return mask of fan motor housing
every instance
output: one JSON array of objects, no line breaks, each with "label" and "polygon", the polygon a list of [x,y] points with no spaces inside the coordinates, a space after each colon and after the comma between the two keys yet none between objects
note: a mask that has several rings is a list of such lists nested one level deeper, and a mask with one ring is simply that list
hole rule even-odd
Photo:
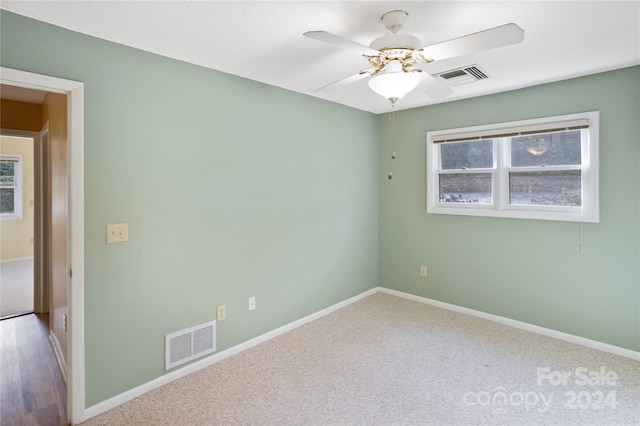
[{"label": "fan motor housing", "polygon": [[383,51],[393,49],[408,49],[413,50],[422,48],[421,41],[415,36],[408,34],[388,34],[377,38],[372,41],[369,47],[379,51]]}]

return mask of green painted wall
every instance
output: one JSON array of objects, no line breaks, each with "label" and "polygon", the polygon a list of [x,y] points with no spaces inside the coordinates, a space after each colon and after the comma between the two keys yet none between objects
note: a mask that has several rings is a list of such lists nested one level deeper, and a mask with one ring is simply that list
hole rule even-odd
[{"label": "green painted wall", "polygon": [[[634,350],[640,350],[640,66],[483,97],[402,111],[396,113],[397,145],[398,158],[394,162],[394,179],[386,180],[388,142],[388,116],[379,116],[380,193],[379,198],[380,285],[386,287],[498,315]],[[588,111],[599,110],[601,114],[600,151],[600,224],[582,224],[583,253],[579,253],[580,225],[575,223],[426,214],[426,131],[436,130]],[[420,265],[427,265],[429,273],[427,279],[418,277]]]},{"label": "green painted wall", "polygon": [[[218,347],[220,351],[377,286],[378,281],[377,252],[377,135],[375,115],[86,36],[1,11],[1,66],[85,82],[85,251],[86,403],[88,407],[164,374],[164,334],[214,319],[216,305],[227,304],[227,320],[218,324]],[[105,224],[129,222],[129,243],[106,245]],[[257,310],[247,311],[247,297],[257,296]]]}]

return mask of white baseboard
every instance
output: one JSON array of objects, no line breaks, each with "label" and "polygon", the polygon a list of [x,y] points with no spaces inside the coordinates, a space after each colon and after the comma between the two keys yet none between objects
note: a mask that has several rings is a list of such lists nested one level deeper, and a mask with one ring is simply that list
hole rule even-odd
[{"label": "white baseboard", "polygon": [[1,259],[0,261],[0,265],[3,264],[8,263],[21,261],[28,260],[32,260],[35,258],[32,256],[28,256],[26,257],[15,258],[5,259]]},{"label": "white baseboard", "polygon": [[519,321],[496,315],[483,312],[427,298],[385,288],[377,288],[380,292],[431,305],[437,307],[495,322],[565,341],[609,353],[640,361],[640,352],[581,337]]},{"label": "white baseboard", "polygon": [[379,291],[379,288],[374,288],[312,314],[290,323],[225,350],[218,352],[184,367],[166,374],[151,381],[129,390],[85,409],[82,422],[127,402],[152,390],[223,360],[283,334],[308,323],[327,315],[336,310],[351,304],[375,293]]},{"label": "white baseboard", "polygon": [[52,346],[56,360],[58,364],[63,380],[66,385],[67,381],[67,365],[65,360],[58,340],[55,334],[50,329],[49,338],[50,342]]},{"label": "white baseboard", "polygon": [[640,352],[627,349],[553,330],[495,315],[390,289],[379,287],[367,291],[288,324],[227,349],[216,353],[143,384],[85,409],[82,422],[127,402],[150,391],[230,357],[329,314],[339,309],[378,292],[400,297],[495,322],[595,349],[640,361]]}]

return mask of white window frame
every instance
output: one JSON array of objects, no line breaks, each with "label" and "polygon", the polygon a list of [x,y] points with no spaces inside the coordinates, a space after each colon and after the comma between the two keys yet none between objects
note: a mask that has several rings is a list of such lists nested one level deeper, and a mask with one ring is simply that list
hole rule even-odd
[{"label": "white window frame", "polygon": [[[426,152],[427,156],[427,213],[547,220],[599,223],[599,111],[581,113],[469,127],[427,132]],[[456,173],[490,172],[492,176],[493,192],[493,204],[440,202],[439,190],[440,156],[439,143],[433,142],[449,139],[462,139],[466,137],[519,132],[523,129],[545,130],[556,129],[573,122],[587,122],[589,127],[582,129],[581,166],[547,166],[544,170],[564,170],[575,169],[581,171],[581,206],[510,205],[509,200],[509,172],[515,169],[522,171],[540,170],[540,168],[510,168],[510,137],[493,137],[494,149],[494,163],[492,168],[455,170]]]},{"label": "white window frame", "polygon": [[[14,190],[14,212],[10,213],[0,213],[0,220],[4,221],[15,220],[22,220],[23,216],[23,181],[22,177],[23,163],[23,159],[22,155],[10,154],[0,154],[0,161],[10,161],[15,163],[14,172],[15,179]],[[3,187],[7,189],[12,187]]]}]

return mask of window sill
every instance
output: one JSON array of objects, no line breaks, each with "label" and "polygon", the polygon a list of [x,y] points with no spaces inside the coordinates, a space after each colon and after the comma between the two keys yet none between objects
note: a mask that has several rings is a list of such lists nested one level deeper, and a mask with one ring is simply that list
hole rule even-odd
[{"label": "window sill", "polygon": [[599,223],[599,213],[575,211],[579,209],[559,207],[553,210],[546,208],[542,208],[538,210],[531,206],[527,206],[525,210],[518,210],[516,206],[506,210],[499,210],[490,205],[485,207],[476,205],[470,206],[458,206],[452,207],[439,205],[428,209],[426,213],[433,214],[458,215],[522,219],[561,221],[591,223]]}]

